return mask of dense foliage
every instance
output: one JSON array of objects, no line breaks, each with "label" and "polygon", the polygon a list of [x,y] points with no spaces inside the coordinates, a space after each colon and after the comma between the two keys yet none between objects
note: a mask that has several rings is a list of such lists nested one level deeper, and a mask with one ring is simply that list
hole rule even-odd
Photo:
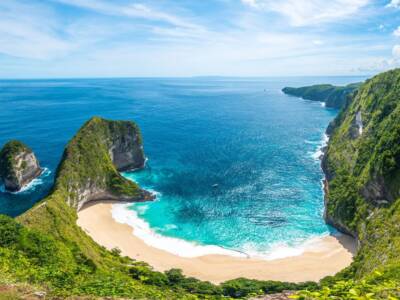
[{"label": "dense foliage", "polygon": [[342,108],[347,104],[348,97],[362,84],[358,83],[342,86],[335,86],[328,84],[323,84],[303,87],[297,88],[289,87],[285,87],[282,91],[287,94],[309,100],[325,102],[326,106],[336,108]]},{"label": "dense foliage", "polygon": [[[326,210],[327,220],[334,225],[350,233],[358,239],[360,244],[358,253],[353,264],[338,275],[335,279],[346,280],[352,278],[358,280],[367,278],[376,271],[383,272],[386,280],[400,284],[400,141],[400,70],[394,70],[379,75],[367,81],[361,86],[349,105],[337,117],[330,129],[331,136],[323,164],[328,180],[326,188],[327,193]],[[359,132],[356,120],[356,114],[362,116],[362,132]]]}]

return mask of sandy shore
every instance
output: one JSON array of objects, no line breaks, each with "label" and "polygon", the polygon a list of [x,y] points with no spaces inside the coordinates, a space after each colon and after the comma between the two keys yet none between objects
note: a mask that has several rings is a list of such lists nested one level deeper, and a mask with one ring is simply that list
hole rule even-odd
[{"label": "sandy shore", "polygon": [[174,268],[182,269],[184,274],[216,283],[239,277],[268,280],[274,280],[298,282],[311,280],[316,281],[325,276],[334,274],[350,264],[355,250],[355,241],[350,237],[344,235],[323,237],[316,242],[315,249],[309,250],[298,256],[272,260],[265,260],[249,258],[239,258],[222,255],[208,255],[192,258],[181,257],[165,251],[148,246],[140,239],[133,235],[133,228],[125,224],[116,223],[111,214],[112,202],[104,201],[89,204],[78,212],[78,225],[84,230],[99,244],[109,249],[119,248],[122,254],[138,260],[148,262],[155,270],[162,271]]}]

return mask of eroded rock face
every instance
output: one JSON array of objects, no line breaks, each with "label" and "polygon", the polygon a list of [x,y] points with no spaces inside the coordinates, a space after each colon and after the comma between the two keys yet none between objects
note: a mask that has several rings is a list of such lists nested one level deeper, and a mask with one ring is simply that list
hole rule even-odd
[{"label": "eroded rock face", "polygon": [[135,128],[131,126],[126,126],[126,132],[112,137],[112,141],[109,149],[109,153],[112,160],[118,171],[122,172],[125,171],[139,169],[144,167],[145,161],[145,157],[142,144],[141,143],[141,138],[139,132]]},{"label": "eroded rock face", "polygon": [[145,157],[142,144],[142,140],[139,128],[135,123],[127,121],[117,121],[107,120],[98,117],[94,117],[85,123],[74,137],[68,144],[64,152],[63,158],[58,168],[55,184],[55,190],[62,194],[68,204],[78,210],[82,208],[87,202],[99,200],[138,201],[147,201],[152,200],[156,197],[149,192],[142,189],[135,183],[123,177],[119,172],[143,168],[145,164]]},{"label": "eroded rock face", "polygon": [[29,183],[34,179],[39,176],[42,172],[39,162],[32,151],[32,150],[22,143],[18,141],[11,141],[4,145],[4,146],[0,153],[0,180],[4,185],[7,191],[15,192],[20,190],[25,185]]}]

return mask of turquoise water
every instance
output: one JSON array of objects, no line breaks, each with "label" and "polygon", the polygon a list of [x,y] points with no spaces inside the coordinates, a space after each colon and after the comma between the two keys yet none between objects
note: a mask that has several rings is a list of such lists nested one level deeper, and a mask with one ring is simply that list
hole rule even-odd
[{"label": "turquoise water", "polygon": [[203,245],[215,245],[248,253],[268,254],[279,245],[295,246],[312,237],[329,233],[330,229],[322,220],[323,196],[321,185],[322,173],[319,166],[318,152],[324,137],[324,130],[337,111],[325,108],[321,104],[284,95],[279,90],[285,86],[298,86],[317,83],[348,84],[362,79],[349,77],[307,78],[222,78],[154,79],[93,79],[0,81],[0,145],[12,138],[19,138],[33,148],[42,164],[52,172],[32,188],[20,194],[0,193],[0,212],[15,216],[26,210],[47,193],[51,186],[54,172],[65,145],[84,121],[96,114],[107,118],[135,120],[142,129],[145,150],[148,161],[145,170],[124,174],[146,188],[157,192],[157,201],[131,205],[129,209],[148,225],[155,240],[161,236],[176,238]]}]

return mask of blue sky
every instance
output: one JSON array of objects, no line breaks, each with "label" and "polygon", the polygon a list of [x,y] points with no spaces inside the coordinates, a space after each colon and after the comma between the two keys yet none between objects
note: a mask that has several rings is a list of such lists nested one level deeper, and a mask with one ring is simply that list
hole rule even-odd
[{"label": "blue sky", "polygon": [[152,76],[204,76],[211,75],[234,76],[348,75],[371,74],[400,66],[400,0],[206,0],[36,0],[0,0],[0,78]]}]

